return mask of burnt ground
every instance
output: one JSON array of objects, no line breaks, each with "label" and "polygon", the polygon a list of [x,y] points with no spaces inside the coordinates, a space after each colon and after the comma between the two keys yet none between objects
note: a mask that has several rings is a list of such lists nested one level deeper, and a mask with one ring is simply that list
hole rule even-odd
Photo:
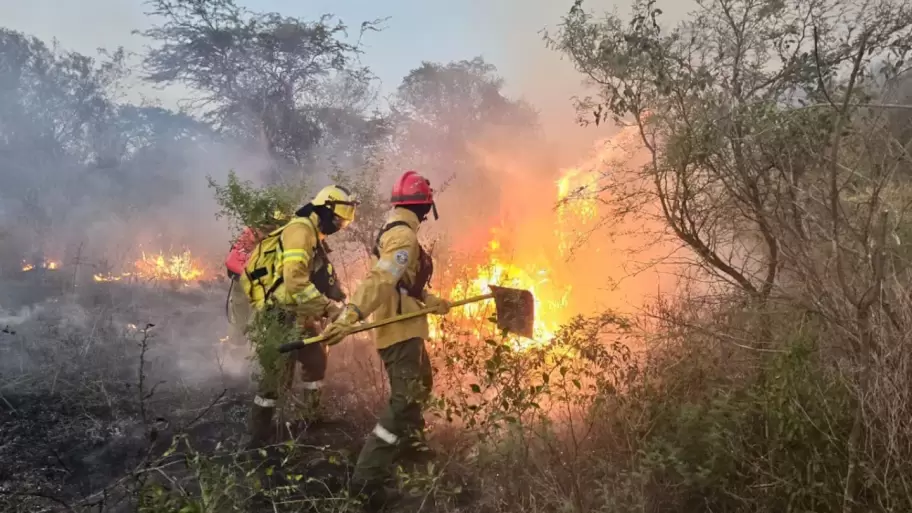
[{"label": "burnt ground", "polygon": [[[185,460],[199,454],[212,458],[212,462],[231,468],[239,462],[249,469],[271,465],[276,468],[272,481],[278,484],[282,475],[300,475],[308,479],[294,493],[311,498],[342,494],[357,443],[349,434],[359,430],[354,425],[337,421],[297,433],[293,454],[283,463],[287,448],[264,460],[257,454],[242,453],[236,446],[243,432],[248,396],[237,392],[218,396],[208,405],[201,405],[202,411],[191,409],[161,413],[157,412],[188,402],[179,397],[162,397],[148,405],[156,417],[144,424],[140,411],[128,405],[78,405],[61,396],[37,395],[5,395],[14,414],[5,410],[0,426],[3,442],[0,452],[2,467],[0,474],[0,511],[63,511],[90,507],[94,511],[135,511],[135,494],[143,484],[178,482],[192,493],[197,489],[199,474]],[[168,466],[166,477],[150,474],[147,469]],[[184,436],[193,453],[182,443],[176,443],[176,435]],[[177,450],[173,456],[165,456],[173,442]],[[273,511],[272,507],[264,504],[264,510]],[[253,455],[252,463],[245,459]]]},{"label": "burnt ground", "polygon": [[[329,400],[334,420],[295,434],[296,442],[266,456],[240,453],[237,447],[245,427],[250,394],[242,348],[232,348],[218,339],[225,335],[224,283],[189,289],[120,283],[81,283],[76,288],[60,272],[42,271],[4,277],[0,298],[0,511],[135,511],[137,496],[158,489],[160,501],[153,511],[178,511],[182,496],[194,497],[202,485],[222,491],[228,502],[255,495],[259,486],[290,484],[279,511],[329,510],[313,500],[338,494],[344,489],[353,454],[358,450],[366,428]],[[275,511],[267,498],[259,497],[263,510]],[[257,499],[248,503],[256,511]]]}]

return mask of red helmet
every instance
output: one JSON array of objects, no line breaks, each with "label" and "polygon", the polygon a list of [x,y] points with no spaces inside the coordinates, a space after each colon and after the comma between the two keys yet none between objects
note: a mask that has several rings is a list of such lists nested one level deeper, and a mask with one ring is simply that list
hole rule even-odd
[{"label": "red helmet", "polygon": [[391,201],[394,206],[433,204],[433,190],[430,186],[430,182],[415,171],[411,170],[405,172],[399,179],[392,189]]},{"label": "red helmet", "polygon": [[391,202],[394,206],[417,205],[431,205],[436,220],[438,218],[433,196],[433,190],[430,185],[430,181],[413,170],[409,170],[402,175],[393,187],[391,197]]}]

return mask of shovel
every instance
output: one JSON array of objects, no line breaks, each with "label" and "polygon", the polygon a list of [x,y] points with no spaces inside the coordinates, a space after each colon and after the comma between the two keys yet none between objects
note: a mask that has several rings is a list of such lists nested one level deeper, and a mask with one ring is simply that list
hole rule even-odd
[{"label": "shovel", "polygon": [[[490,286],[491,293],[472,297],[451,303],[451,308],[494,298],[496,313],[496,323],[499,329],[508,331],[527,338],[533,338],[534,312],[534,296],[527,290],[517,289],[495,286]],[[382,326],[426,315],[434,312],[435,308],[426,308],[418,311],[359,325],[349,331],[349,335],[373,329]],[[279,348],[280,354],[300,349],[309,344],[321,342],[325,340],[321,335],[300,341],[283,344]]]}]

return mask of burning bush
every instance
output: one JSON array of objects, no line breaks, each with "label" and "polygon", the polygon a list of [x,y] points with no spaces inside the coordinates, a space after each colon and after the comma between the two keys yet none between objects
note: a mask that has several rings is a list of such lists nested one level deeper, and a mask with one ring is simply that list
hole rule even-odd
[{"label": "burning bush", "polygon": [[[434,181],[442,219],[422,225],[421,239],[434,241],[437,293],[452,300],[485,293],[491,284],[529,289],[537,300],[533,341],[495,332],[490,303],[471,304],[433,322],[432,355],[437,372],[432,431],[442,457],[424,469],[402,469],[401,488],[418,490],[418,504],[408,510],[542,512],[719,511],[723,512],[909,510],[912,450],[909,334],[912,326],[905,214],[911,187],[908,128],[898,126],[906,107],[879,97],[873,85],[905,73],[912,14],[908,2],[709,2],[672,32],[661,26],[654,1],[635,2],[632,20],[592,16],[576,1],[553,41],[597,89],[579,105],[583,114],[634,122],[575,167],[556,163],[530,105],[506,97],[493,67],[480,58],[444,64],[423,63],[403,78],[390,115],[372,114],[370,73],[356,64],[359,48],[336,38],[345,26],[245,11],[231,1],[159,0],[149,3],[163,23],[144,33],[158,45],[146,55],[147,79],[158,84],[184,83],[200,100],[200,119],[117,103],[109,89],[123,71],[123,53],[101,65],[2,30],[3,62],[11,71],[0,143],[12,173],[0,193],[19,224],[11,248],[42,248],[46,258],[6,258],[23,290],[33,294],[39,281],[85,263],[43,246],[54,235],[88,236],[86,218],[170,208],[186,168],[213,168],[210,154],[194,166],[171,154],[177,140],[195,149],[199,135],[218,132],[225,147],[256,148],[253,167],[270,187],[258,188],[230,173],[224,186],[210,179],[220,210],[239,226],[257,227],[275,208],[288,212],[308,198],[303,192],[323,179],[354,184],[365,203],[332,259],[364,263],[387,206],[384,180],[414,167]],[[105,430],[81,419],[69,431],[136,443],[147,457],[125,477],[96,487],[78,506],[94,506],[114,488],[148,511],[277,510],[343,510],[352,504],[344,491],[347,458],[321,445],[354,449],[365,428],[348,424],[338,437],[316,427],[252,463],[231,447],[231,430],[242,418],[218,396],[208,407],[165,400],[152,415],[146,332],[134,309],[141,303],[175,333],[164,359],[199,388],[218,379],[199,375],[222,332],[221,298],[193,287],[178,294],[156,287],[102,284],[80,289],[73,284],[83,308],[55,310],[56,297],[30,309],[4,311],[4,320],[23,324],[32,314],[46,326],[3,330],[3,371],[32,363],[28,379],[48,381],[38,398],[0,395],[0,405],[42,420],[41,429],[2,419],[31,459],[45,461],[35,433],[57,433],[56,413],[82,411],[70,400],[80,395],[106,407]],[[92,270],[96,280],[191,286],[221,277],[221,264],[193,243],[201,228],[193,222],[179,242],[127,247],[126,265]],[[384,397],[382,372],[369,340],[354,347],[333,347],[332,409],[343,419],[370,419]],[[643,312],[645,297],[678,280],[631,276],[669,254],[681,260],[687,286]],[[218,437],[170,436],[162,426],[172,418],[197,420],[218,409]],[[51,450],[67,480],[99,460],[79,445],[80,467]],[[634,270],[628,246],[648,246],[652,235],[663,243],[654,253],[637,252],[646,265]],[[68,504],[52,487],[10,494]],[[192,349],[208,358],[186,358],[187,325],[204,333]],[[70,204],[73,197],[116,198],[106,209]],[[69,408],[40,409],[61,394]],[[48,160],[54,172],[31,172],[36,162]],[[24,487],[38,474],[22,471]],[[34,312],[56,311],[53,322]]]},{"label": "burning bush", "polygon": [[49,270],[55,270],[59,269],[60,265],[59,261],[53,260],[42,259],[38,264],[30,263],[23,261],[21,271],[26,272],[31,271],[36,269]]},{"label": "burning bush", "polygon": [[187,285],[215,279],[217,275],[213,270],[214,266],[208,265],[192,255],[189,249],[182,252],[168,255],[161,252],[157,254],[148,255],[143,251],[140,258],[134,262],[133,269],[116,274],[95,274],[92,278],[97,282],[101,282],[129,280],[144,282],[177,282]]}]

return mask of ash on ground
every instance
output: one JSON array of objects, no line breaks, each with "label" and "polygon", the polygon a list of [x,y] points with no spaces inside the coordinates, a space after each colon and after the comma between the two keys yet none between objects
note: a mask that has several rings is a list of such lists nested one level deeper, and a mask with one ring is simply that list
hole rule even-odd
[{"label": "ash on ground", "polygon": [[[236,446],[245,430],[247,407],[251,398],[246,347],[225,340],[228,330],[224,303],[227,284],[220,283],[188,287],[164,287],[153,284],[111,282],[82,284],[74,288],[59,271],[40,270],[3,277],[4,286],[0,291],[0,511],[75,511],[91,507],[93,511],[133,511],[140,490],[130,485],[154,460],[163,465],[161,458],[174,444],[176,435],[187,438],[182,446],[210,455]],[[359,427],[330,422],[319,431],[311,430],[307,442],[315,451],[331,446],[350,455],[360,442]],[[310,475],[320,466],[320,472],[344,480],[346,458],[324,458],[312,453],[303,456],[295,471]],[[180,480],[180,449],[169,463],[169,481]],[[337,468],[325,468],[331,459]]]}]

